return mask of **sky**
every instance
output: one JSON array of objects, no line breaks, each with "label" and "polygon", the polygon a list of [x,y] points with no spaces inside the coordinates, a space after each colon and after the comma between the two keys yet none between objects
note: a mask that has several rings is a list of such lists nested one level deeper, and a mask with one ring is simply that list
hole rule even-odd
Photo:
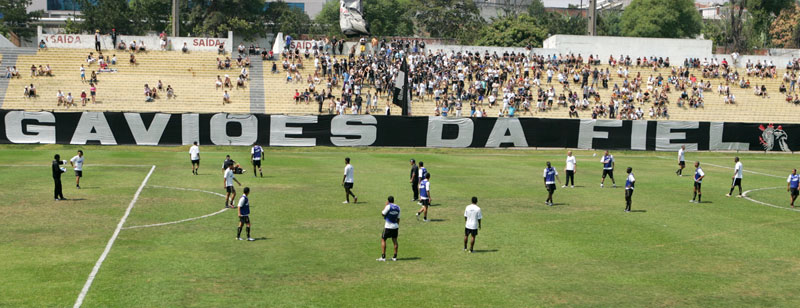
[{"label": "sky", "polygon": [[[570,4],[579,5],[581,4],[581,0],[542,0],[546,7],[566,7]],[[729,1],[727,0],[695,0],[695,2],[706,3],[712,2],[715,3],[721,3]],[[586,4],[589,0],[583,0],[583,3]],[[670,0],[665,0],[668,1]]]}]

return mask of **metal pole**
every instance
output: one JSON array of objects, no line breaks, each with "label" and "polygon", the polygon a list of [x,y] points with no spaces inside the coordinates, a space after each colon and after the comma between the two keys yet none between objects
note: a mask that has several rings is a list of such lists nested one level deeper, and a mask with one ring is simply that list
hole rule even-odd
[{"label": "metal pole", "polygon": [[180,33],[179,30],[179,4],[178,0],[172,0],[172,36],[174,37],[178,37]]},{"label": "metal pole", "polygon": [[588,35],[593,36],[597,35],[596,34],[596,4],[597,0],[589,0],[588,5],[588,10],[587,14],[588,20],[587,24],[588,26]]}]

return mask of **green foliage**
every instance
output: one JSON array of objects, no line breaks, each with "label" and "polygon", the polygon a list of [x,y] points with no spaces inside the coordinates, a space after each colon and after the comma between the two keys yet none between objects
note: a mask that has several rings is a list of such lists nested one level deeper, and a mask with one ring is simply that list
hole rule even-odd
[{"label": "green foliage", "polygon": [[462,41],[468,41],[471,36],[483,25],[483,19],[480,17],[478,8],[473,0],[414,0],[413,7],[416,11],[415,18],[422,30],[428,32],[431,37],[454,38]]},{"label": "green foliage", "polygon": [[622,33],[626,36],[645,37],[683,38],[696,36],[701,33],[702,27],[701,17],[699,13],[696,9],[692,0],[672,0],[668,1],[656,0],[633,0],[631,4],[627,7],[622,15],[621,22]]},{"label": "green foliage", "polygon": [[601,36],[623,36],[621,24],[622,11],[618,10],[605,10],[597,14],[597,24],[596,26],[597,34]]},{"label": "green foliage", "polygon": [[722,20],[704,20],[702,33],[705,39],[712,40],[713,45],[712,50],[716,50],[717,47],[723,46],[727,46],[728,42],[727,32],[727,23]]},{"label": "green foliage", "polygon": [[318,32],[330,36],[335,36],[339,37],[343,35],[340,30],[339,21],[339,1],[327,1],[324,5],[320,13],[315,17],[314,22],[318,28]]},{"label": "green foliage", "polygon": [[[368,23],[372,34],[378,36],[408,36],[414,34],[414,25],[410,15],[412,11],[411,2],[407,0],[363,0],[364,16]],[[339,1],[331,1],[337,3]]]},{"label": "green foliage", "polygon": [[545,7],[542,1],[543,0],[532,0],[531,3],[528,8],[528,14],[533,17],[536,18],[542,18],[546,17],[547,11],[546,13]]},{"label": "green foliage", "polygon": [[32,0],[0,0],[0,12],[2,12],[3,16],[0,20],[0,34],[7,35],[9,31],[14,33],[20,37],[24,37],[26,38],[34,36],[36,33],[35,27],[32,26],[32,23],[38,20],[41,16],[42,12],[40,11],[27,12],[26,7],[32,4]]},{"label": "green foliage", "polygon": [[475,41],[475,45],[486,46],[523,47],[529,45],[537,47],[542,47],[542,41],[546,38],[547,34],[546,30],[536,24],[536,20],[528,14],[522,14],[515,16],[508,16],[494,19],[492,23],[482,28],[478,37]]},{"label": "green foliage", "polygon": [[586,34],[588,19],[581,16],[571,16],[557,12],[547,12],[544,5],[541,0],[534,0],[528,7],[528,15],[533,18],[535,24],[546,30],[546,33],[550,35],[561,34],[582,35]]},{"label": "green foliage", "polygon": [[158,32],[166,31],[170,28],[171,18],[171,0],[130,0],[129,5],[142,31],[152,30]]},{"label": "green foliage", "polygon": [[282,32],[286,35],[291,35],[295,37],[299,37],[299,34],[305,34],[310,33],[312,23],[308,15],[300,9],[291,7],[286,2],[280,1],[270,2],[268,8],[263,16],[268,32],[275,33]]},{"label": "green foliage", "polygon": [[141,34],[139,23],[134,17],[133,11],[128,4],[127,0],[105,0],[101,1],[81,0],[77,1],[82,8],[82,17],[83,21],[78,25],[79,29],[87,33],[94,33],[96,29],[103,33],[109,33],[113,27],[121,34]]},{"label": "green foliage", "polygon": [[[228,31],[233,31],[247,39],[265,34],[265,28],[258,24],[265,21],[261,18],[264,9],[264,0],[215,0],[213,1],[192,1],[190,8],[187,2],[181,4],[182,9],[186,11],[183,21],[182,32],[189,31],[193,35],[221,37],[226,36]],[[279,2],[270,3],[270,7],[279,3],[285,3],[278,1]]]}]

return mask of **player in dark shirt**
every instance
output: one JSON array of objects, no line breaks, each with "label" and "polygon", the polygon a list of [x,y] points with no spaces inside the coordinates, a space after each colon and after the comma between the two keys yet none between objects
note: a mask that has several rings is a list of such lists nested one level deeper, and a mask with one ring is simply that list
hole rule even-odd
[{"label": "player in dark shirt", "polygon": [[54,182],[54,200],[65,200],[62,192],[61,175],[66,171],[59,166],[63,164],[66,164],[66,162],[60,159],[60,155],[56,153],[52,162],[52,174]]}]

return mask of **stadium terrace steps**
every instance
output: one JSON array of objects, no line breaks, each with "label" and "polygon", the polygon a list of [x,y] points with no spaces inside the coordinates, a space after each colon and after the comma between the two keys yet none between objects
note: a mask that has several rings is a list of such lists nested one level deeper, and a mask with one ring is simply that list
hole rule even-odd
[{"label": "stadium terrace steps", "polygon": [[[121,111],[181,113],[186,112],[214,113],[219,112],[241,113],[262,112],[276,114],[318,114],[317,101],[296,104],[293,99],[295,90],[302,91],[308,87],[307,77],[314,74],[313,61],[305,61],[305,68],[301,69],[303,81],[289,83],[285,81],[286,74],[280,67],[281,61],[277,61],[279,73],[271,73],[272,61],[262,61],[251,56],[251,79],[243,89],[228,89],[232,99],[232,104],[222,105],[222,90],[215,88],[216,77],[228,74],[234,82],[240,70],[236,68],[220,71],[216,67],[217,52],[193,52],[189,53],[153,51],[135,54],[140,64],[133,66],[128,63],[129,53],[106,50],[103,55],[117,54],[118,64],[110,67],[117,69],[118,73],[103,73],[98,75],[98,103],[80,107],[80,91],[89,92],[89,84],[80,81],[79,67],[82,63],[86,68],[87,80],[98,65],[86,65],[86,57],[91,50],[57,49],[36,52],[29,50],[1,50],[4,67],[10,58],[17,57],[16,65],[22,77],[13,79],[0,79],[0,89],[7,84],[1,107],[7,109],[70,111]],[[712,79],[712,90],[705,92],[705,108],[677,108],[676,102],[680,93],[673,89],[669,96],[668,108],[671,120],[702,121],[773,122],[797,122],[795,115],[800,107],[786,103],[778,89],[782,82],[780,78],[763,79],[750,77],[752,86],[765,84],[771,97],[766,100],[755,96],[752,89],[741,89],[736,85],[730,85],[737,102],[735,105],[726,105],[716,91],[721,79]],[[159,93],[160,98],[152,102],[144,102],[143,87],[145,83],[153,87],[159,80],[174,87],[177,99],[166,99],[166,93]],[[431,98],[412,102],[411,111],[412,115],[434,115],[435,103]],[[649,76],[661,74],[665,77],[670,74],[670,69],[659,69],[656,73],[650,68],[630,67],[630,80],[640,72],[644,83]],[[56,106],[56,94],[59,89],[66,93],[71,92],[79,106],[68,108]],[[50,64],[55,77],[30,77],[30,64],[41,65]],[[534,117],[555,118],[568,118],[567,108],[554,106],[553,110],[533,113]],[[608,89],[598,89],[603,101],[607,103],[614,84],[622,84],[622,79],[616,76],[616,68],[609,68],[612,74]],[[24,87],[32,83],[37,87],[38,98],[23,98]],[[384,114],[388,99],[383,95],[379,101],[377,114]],[[484,104],[488,117],[498,116],[499,107],[490,108]],[[391,113],[396,116],[402,112],[399,106],[391,105]],[[642,108],[646,119],[651,104],[635,105]],[[591,111],[579,111],[580,118],[590,118]],[[470,108],[466,103],[461,114],[467,116]],[[326,87],[323,81],[315,87],[319,91]],[[698,69],[691,72],[700,79],[702,75]],[[323,115],[328,113],[328,101],[323,107]],[[340,96],[342,90],[334,88],[334,95]],[[374,91],[368,85],[362,92]],[[553,84],[557,91],[561,93],[561,86]],[[782,76],[785,70],[778,70],[778,76]],[[608,65],[600,65],[604,70]]]}]

